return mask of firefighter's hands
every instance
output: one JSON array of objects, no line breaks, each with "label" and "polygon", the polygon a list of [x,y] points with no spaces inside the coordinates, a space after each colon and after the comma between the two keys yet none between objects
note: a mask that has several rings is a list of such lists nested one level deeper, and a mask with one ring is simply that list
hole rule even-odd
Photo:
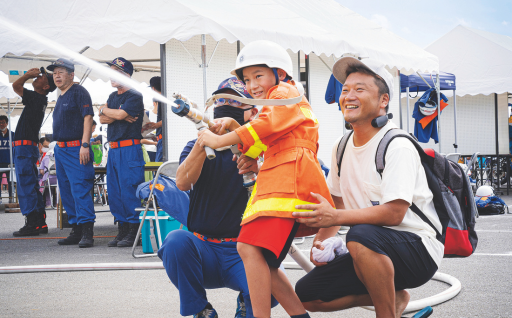
[{"label": "firefighter's hands", "polygon": [[315,198],[320,202],[319,204],[297,205],[295,209],[308,210],[312,210],[312,212],[296,212],[292,213],[292,216],[297,217],[296,222],[303,223],[310,227],[325,228],[337,225],[337,215],[336,211],[327,200],[319,194],[311,192],[311,195]]},{"label": "firefighter's hands", "polygon": [[237,155],[233,155],[233,161],[237,161],[237,167],[239,170],[239,174],[244,174],[249,172],[253,172],[257,174],[259,172],[259,168],[258,161],[255,159],[242,155],[239,158]]},{"label": "firefighter's hands", "polygon": [[241,126],[234,119],[227,117],[223,117],[225,118],[218,118],[213,120],[214,123],[215,124],[208,129],[214,133],[214,134],[221,135],[225,134],[229,131],[232,131]]},{"label": "firefighter's hands", "polygon": [[34,68],[30,69],[24,74],[30,78],[34,78],[40,76],[38,75],[42,73],[41,72],[39,68]]},{"label": "firefighter's hands", "polygon": [[89,148],[81,147],[79,155],[80,159],[80,164],[86,165],[90,160],[90,155]]},{"label": "firefighter's hands", "polygon": [[204,129],[198,132],[198,136],[197,143],[202,147],[208,146],[209,147],[213,149],[220,148],[219,143],[219,136],[206,129]]}]

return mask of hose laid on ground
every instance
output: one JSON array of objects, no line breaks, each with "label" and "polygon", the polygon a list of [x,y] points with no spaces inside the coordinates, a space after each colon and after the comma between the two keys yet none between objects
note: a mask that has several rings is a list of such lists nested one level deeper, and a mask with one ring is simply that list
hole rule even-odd
[{"label": "hose laid on ground", "polygon": [[[113,263],[69,264],[40,265],[24,266],[14,266],[0,267],[0,274],[28,273],[45,272],[60,272],[83,271],[101,271],[124,270],[137,270],[164,269],[162,262],[140,262],[138,263]],[[455,297],[461,291],[461,284],[459,280],[450,275],[437,272],[432,279],[449,284],[451,287],[440,293],[433,296],[422,299],[409,302],[404,313],[412,312],[420,310],[427,306],[433,306],[449,300]],[[286,269],[303,269],[307,272],[311,271],[315,266],[292,244],[288,253],[296,262],[282,262]],[[363,308],[374,311],[374,307],[368,306],[364,306]]]}]

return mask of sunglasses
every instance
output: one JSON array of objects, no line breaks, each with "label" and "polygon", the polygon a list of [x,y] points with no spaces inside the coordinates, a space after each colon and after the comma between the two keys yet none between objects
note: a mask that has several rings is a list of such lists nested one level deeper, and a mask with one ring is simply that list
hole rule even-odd
[{"label": "sunglasses", "polygon": [[48,73],[44,67],[41,67],[40,70],[42,75],[48,75]]}]

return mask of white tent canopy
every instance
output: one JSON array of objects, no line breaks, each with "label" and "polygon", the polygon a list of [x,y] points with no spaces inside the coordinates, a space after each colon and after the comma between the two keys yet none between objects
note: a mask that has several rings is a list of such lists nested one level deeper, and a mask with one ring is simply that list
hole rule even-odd
[{"label": "white tent canopy", "polygon": [[0,82],[0,103],[8,102],[6,100],[7,98],[11,99],[15,99],[20,97],[13,91],[12,86],[11,84],[5,83],[1,81]]},{"label": "white tent canopy", "polygon": [[447,72],[457,75],[457,89],[456,94],[459,96],[497,93],[512,92],[512,38],[508,36],[491,33],[466,27],[459,25],[442,37],[437,40],[426,48],[427,51],[439,57],[440,65],[440,69]]},{"label": "white tent canopy", "polygon": [[[331,0],[249,0],[243,1],[221,0],[183,0],[147,2],[131,0],[52,1],[51,5],[37,0],[24,1],[22,6],[17,0],[3,0],[0,17],[19,23],[24,27],[54,40],[72,50],[78,52],[89,46],[84,55],[99,59],[113,58],[98,51],[122,47],[129,43],[139,47],[143,55],[145,44],[156,45],[174,39],[185,41],[196,35],[208,34],[218,41],[224,39],[231,43],[238,40],[245,44],[255,40],[267,39],[295,52],[301,50],[308,54],[313,52],[317,55],[338,56],[348,54],[380,60],[391,69],[396,68],[405,73],[416,71],[433,72],[439,70],[437,57]],[[44,45],[20,35],[0,24],[0,56],[10,53],[15,55],[48,53],[59,55]]]}]

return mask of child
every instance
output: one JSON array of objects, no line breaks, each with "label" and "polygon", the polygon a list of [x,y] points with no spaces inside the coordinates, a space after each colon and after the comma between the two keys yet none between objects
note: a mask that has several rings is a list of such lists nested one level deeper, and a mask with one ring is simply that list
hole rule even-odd
[{"label": "child", "polygon": [[[237,249],[243,261],[248,282],[254,317],[270,317],[270,294],[273,294],[291,317],[309,317],[284,273],[278,269],[286,255],[299,227],[292,216],[292,212],[301,212],[294,206],[308,202],[319,202],[311,195],[312,191],[322,194],[334,206],[316,155],[318,138],[318,122],[312,111],[307,99],[303,97],[297,104],[277,106],[264,106],[259,117],[247,124],[240,126],[230,118],[218,119],[216,123],[232,132],[219,136],[209,131],[199,133],[198,144],[215,148],[239,143],[243,144],[242,152],[247,156],[255,158],[265,151],[264,162],[260,170],[257,181],[242,220],[242,228],[238,238]],[[256,41],[245,46],[237,57],[236,67],[231,73],[243,80],[250,95],[255,99],[288,99],[300,96],[296,87],[283,81],[290,81],[293,69],[291,59],[287,52],[277,44],[267,41]]]}]

